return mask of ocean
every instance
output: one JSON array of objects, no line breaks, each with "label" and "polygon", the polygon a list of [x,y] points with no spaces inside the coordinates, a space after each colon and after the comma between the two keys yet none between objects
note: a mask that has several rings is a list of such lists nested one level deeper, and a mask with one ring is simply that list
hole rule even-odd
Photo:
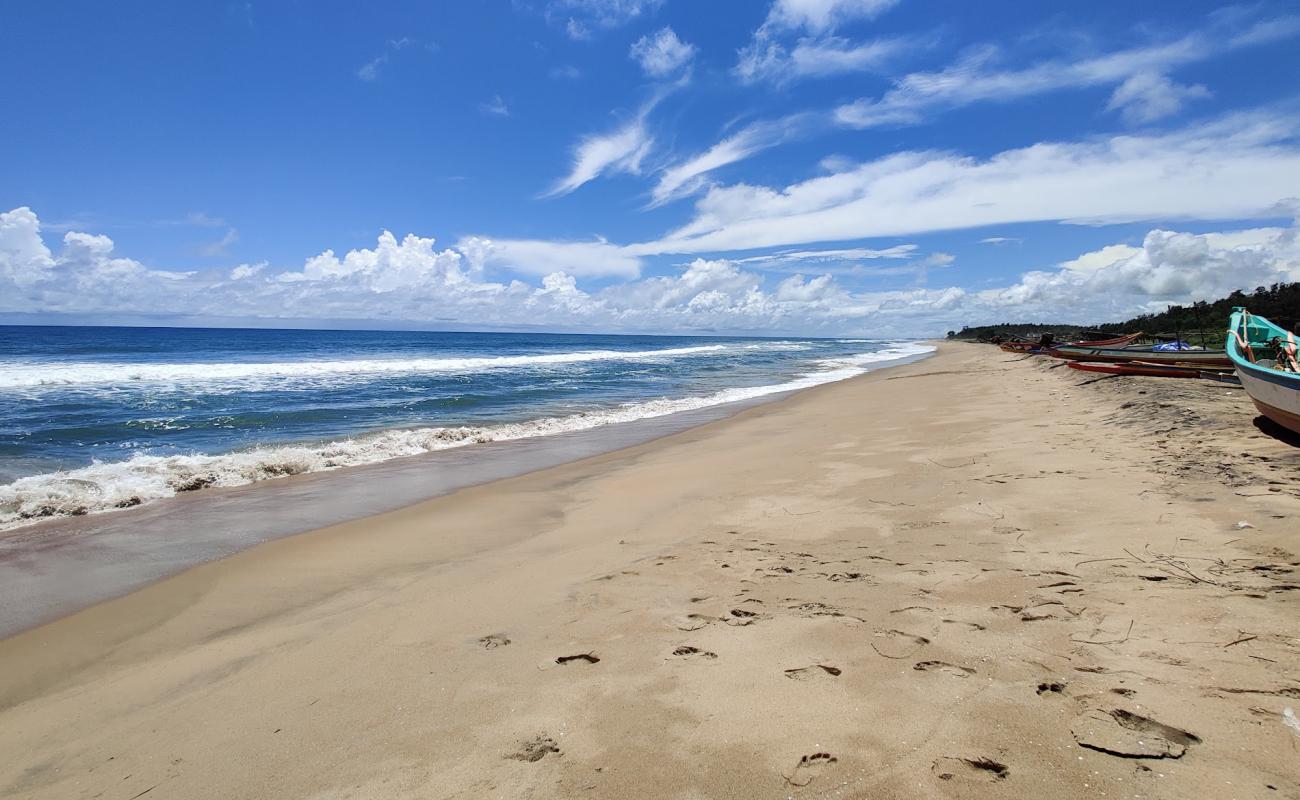
[{"label": "ocean", "polygon": [[838,339],[278,330],[163,328],[0,326],[0,530],[47,518],[108,512],[210,487],[231,487],[287,476],[374,463],[485,442],[517,440],[583,430],[759,398],[848,378],[931,349],[920,342]]}]

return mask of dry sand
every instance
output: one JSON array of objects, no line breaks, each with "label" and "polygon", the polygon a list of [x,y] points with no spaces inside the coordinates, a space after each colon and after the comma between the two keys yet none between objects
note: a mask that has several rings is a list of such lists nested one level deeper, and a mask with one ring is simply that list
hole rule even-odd
[{"label": "dry sand", "polygon": [[411,508],[263,545],[0,643],[0,796],[28,798],[785,798],[1051,797],[1300,798],[1300,704],[1300,449],[1256,432],[1239,389],[1129,377],[1105,381],[977,345],[946,345],[930,360],[819,389],[651,444],[464,491]]}]

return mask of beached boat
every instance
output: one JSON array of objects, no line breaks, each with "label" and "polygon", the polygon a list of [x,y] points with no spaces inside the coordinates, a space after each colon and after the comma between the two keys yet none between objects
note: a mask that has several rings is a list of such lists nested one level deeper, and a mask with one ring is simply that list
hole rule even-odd
[{"label": "beached boat", "polygon": [[1127,346],[1141,337],[1144,333],[1138,332],[1108,339],[1088,341],[1079,341],[1071,343],[1071,346],[1082,347],[1120,347]]},{"label": "beached boat", "polygon": [[[1109,339],[1090,341],[1080,341],[1057,346],[1086,347],[1123,347],[1129,345],[1142,336],[1142,331]],[[1021,339],[1005,342],[1000,345],[1003,351],[1016,353],[1041,352],[1045,349],[1041,340],[1030,341]]]},{"label": "beached boat", "polygon": [[1046,353],[1054,357],[1072,361],[1121,363],[1138,360],[1162,364],[1174,364],[1201,367],[1232,367],[1232,362],[1223,350],[1183,350],[1159,351],[1149,348],[1107,348],[1066,345],[1049,349]]},{"label": "beached boat", "polygon": [[1231,359],[1244,389],[1262,414],[1282,426],[1300,434],[1300,365],[1297,361],[1297,344],[1295,334],[1270,322],[1265,318],[1251,315],[1243,308],[1237,307],[1233,311],[1225,348]]},{"label": "beached boat", "polygon": [[1073,369],[1081,371],[1114,375],[1183,378],[1201,378],[1222,381],[1226,378],[1232,378],[1231,373],[1217,369],[1205,369],[1192,366],[1137,362],[1113,363],[1101,363],[1070,361],[1067,366]]}]

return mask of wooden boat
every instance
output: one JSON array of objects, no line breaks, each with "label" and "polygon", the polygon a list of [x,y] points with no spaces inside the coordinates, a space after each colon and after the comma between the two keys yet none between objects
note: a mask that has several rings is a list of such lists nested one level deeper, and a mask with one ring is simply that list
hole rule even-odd
[{"label": "wooden boat", "polygon": [[1072,361],[1066,365],[1070,368],[1081,371],[1117,375],[1182,378],[1203,378],[1222,381],[1228,373],[1215,369],[1202,369],[1197,367],[1138,362],[1110,363],[1096,363]]},{"label": "wooden boat", "polygon": [[1070,346],[1081,347],[1122,347],[1130,344],[1142,336],[1142,331],[1109,339],[1073,342]]},{"label": "wooden boat", "polygon": [[1232,367],[1232,362],[1223,350],[1197,350],[1159,351],[1148,348],[1113,348],[1085,347],[1066,345],[1048,349],[1047,354],[1060,359],[1084,362],[1100,362],[1119,363],[1139,360],[1152,363],[1201,367]]},{"label": "wooden boat", "polygon": [[1260,317],[1251,315],[1243,308],[1234,308],[1225,347],[1243,387],[1261,414],[1290,430],[1300,434],[1300,364],[1297,360],[1296,335]]},{"label": "wooden boat", "polygon": [[[1083,342],[1075,342],[1061,346],[1082,347],[1122,347],[1130,344],[1142,336],[1142,331],[1109,339]],[[1044,349],[1040,341],[1019,340],[1001,343],[1001,349],[1007,352],[1017,353],[1040,352]]]}]

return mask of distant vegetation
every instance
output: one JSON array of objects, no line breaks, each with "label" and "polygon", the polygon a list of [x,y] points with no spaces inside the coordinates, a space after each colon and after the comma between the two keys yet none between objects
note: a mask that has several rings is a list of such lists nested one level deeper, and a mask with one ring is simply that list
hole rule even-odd
[{"label": "distant vegetation", "polygon": [[1180,337],[1201,345],[1203,337],[1209,343],[1222,338],[1233,306],[1244,306],[1254,314],[1266,317],[1275,323],[1292,330],[1300,326],[1300,282],[1275,284],[1268,287],[1260,287],[1248,294],[1238,290],[1227,297],[1212,302],[1198,301],[1189,306],[1171,305],[1163,313],[1142,315],[1122,322],[1087,325],[1036,323],[1007,323],[963,328],[959,331],[948,331],[948,338],[973,339],[1014,336],[1035,339],[1046,333],[1052,333],[1057,340],[1076,340],[1092,334],[1116,335],[1129,332],[1143,331],[1157,338]]}]

